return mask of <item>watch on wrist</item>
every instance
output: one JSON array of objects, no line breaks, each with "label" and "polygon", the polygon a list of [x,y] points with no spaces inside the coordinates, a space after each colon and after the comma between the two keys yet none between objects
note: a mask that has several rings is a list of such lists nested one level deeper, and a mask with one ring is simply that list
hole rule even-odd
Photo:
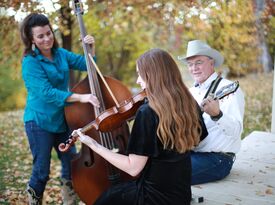
[{"label": "watch on wrist", "polygon": [[223,112],[220,110],[219,114],[215,116],[210,116],[213,121],[217,121],[223,116]]}]

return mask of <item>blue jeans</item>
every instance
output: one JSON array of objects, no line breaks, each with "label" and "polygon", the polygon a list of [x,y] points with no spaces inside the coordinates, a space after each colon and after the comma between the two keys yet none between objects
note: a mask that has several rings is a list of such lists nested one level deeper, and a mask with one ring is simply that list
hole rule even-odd
[{"label": "blue jeans", "polygon": [[223,153],[209,152],[191,152],[192,173],[192,177],[191,184],[193,185],[205,183],[214,181],[222,179],[228,175],[229,174],[235,159],[236,158]]},{"label": "blue jeans", "polygon": [[29,183],[29,186],[33,188],[38,196],[42,196],[45,189],[46,184],[49,179],[50,169],[51,155],[51,151],[53,147],[56,151],[58,157],[61,162],[62,168],[61,173],[61,177],[70,180],[71,178],[71,160],[73,156],[76,152],[76,147],[72,146],[68,152],[63,153],[59,151],[58,146],[60,143],[64,143],[68,138],[71,132],[57,133],[52,133],[42,129],[33,121],[29,121],[25,123],[25,128],[29,143],[33,158],[33,163],[32,172]]}]

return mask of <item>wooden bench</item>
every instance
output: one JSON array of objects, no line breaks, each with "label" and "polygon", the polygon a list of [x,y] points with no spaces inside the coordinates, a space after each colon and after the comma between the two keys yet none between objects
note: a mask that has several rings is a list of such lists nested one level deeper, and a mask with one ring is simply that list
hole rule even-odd
[{"label": "wooden bench", "polygon": [[222,180],[210,183],[192,186],[192,193],[195,199],[201,196],[205,200],[201,203],[199,203],[195,200],[192,201],[191,205],[270,205],[275,205],[275,134],[264,132],[255,131],[242,140],[242,147],[240,151],[236,156],[236,160],[229,176]]}]

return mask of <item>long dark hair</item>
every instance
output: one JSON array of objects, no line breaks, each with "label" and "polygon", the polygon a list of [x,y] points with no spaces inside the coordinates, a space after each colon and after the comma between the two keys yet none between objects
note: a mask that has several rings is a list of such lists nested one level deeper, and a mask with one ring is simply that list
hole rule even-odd
[{"label": "long dark hair", "polygon": [[140,75],[146,84],[146,91],[150,106],[157,114],[159,118],[159,123],[157,131],[158,136],[164,146],[165,149],[174,149],[181,153],[191,149],[198,144],[201,131],[201,128],[199,122],[199,115],[196,102],[182,80],[182,76],[176,63],[169,53],[160,49],[151,49],[140,56],[137,62],[137,67]]},{"label": "long dark hair", "polygon": [[20,26],[20,30],[21,38],[24,44],[25,48],[23,54],[23,55],[32,54],[34,55],[34,52],[32,50],[32,43],[33,37],[32,28],[38,26],[44,26],[49,25],[54,37],[54,41],[53,48],[57,48],[58,47],[58,43],[56,39],[52,28],[50,24],[49,20],[45,15],[37,13],[31,13],[23,20]]}]

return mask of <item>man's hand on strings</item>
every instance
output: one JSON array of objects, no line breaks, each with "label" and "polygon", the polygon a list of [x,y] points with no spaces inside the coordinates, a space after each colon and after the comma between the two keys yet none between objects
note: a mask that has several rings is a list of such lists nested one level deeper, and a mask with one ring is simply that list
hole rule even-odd
[{"label": "man's hand on strings", "polygon": [[210,115],[211,116],[217,116],[220,112],[219,100],[217,99],[215,100],[211,97],[207,97],[209,98],[204,99],[201,104],[201,107],[202,111]]}]

